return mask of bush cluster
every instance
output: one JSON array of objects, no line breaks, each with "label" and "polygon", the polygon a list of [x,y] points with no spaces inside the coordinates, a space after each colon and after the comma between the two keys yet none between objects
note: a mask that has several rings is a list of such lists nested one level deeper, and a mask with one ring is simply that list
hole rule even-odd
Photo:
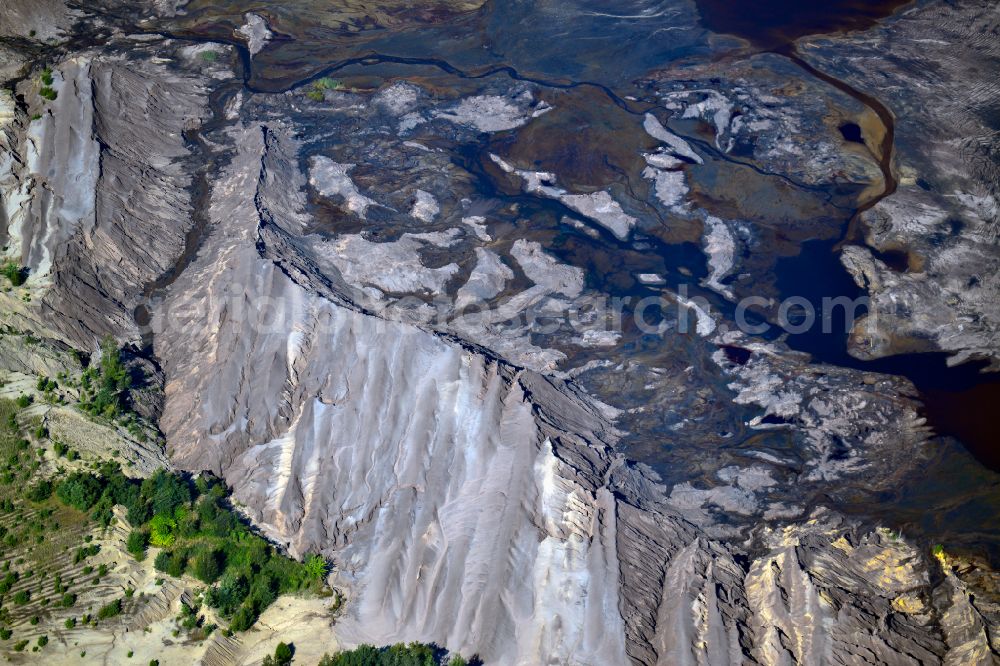
[{"label": "bush cluster", "polygon": [[101,607],[98,611],[97,617],[102,620],[112,618],[118,616],[122,611],[122,603],[120,599],[115,599]]},{"label": "bush cluster", "polygon": [[27,276],[27,270],[14,262],[7,262],[3,267],[2,272],[4,276],[6,276],[13,286],[18,287],[23,285]]},{"label": "bush cluster", "polygon": [[95,472],[74,472],[57,485],[55,493],[60,500],[103,521],[115,504],[124,506],[133,529],[125,546],[138,560],[144,558],[147,545],[161,548],[153,563],[157,570],[174,577],[189,574],[211,586],[206,593],[206,602],[229,619],[232,631],[243,631],[252,626],[262,612],[281,594],[322,586],[327,569],[326,562],[318,556],[311,556],[302,564],[278,552],[264,539],[250,530],[225,504],[226,490],[220,482],[203,476],[193,484],[183,477],[161,470],[141,482],[125,477],[116,463],[106,462]]},{"label": "bush cluster", "polygon": [[97,365],[87,368],[81,376],[81,383],[86,399],[81,401],[81,408],[94,415],[100,415],[110,418],[118,416],[126,407],[127,392],[132,385],[132,378],[122,359],[122,355],[113,338],[107,337],[102,341],[100,360]]},{"label": "bush cluster", "polygon": [[471,663],[480,664],[478,658],[470,662],[460,656],[448,656],[447,651],[436,646],[418,643],[400,644],[379,648],[369,645],[362,645],[352,650],[340,652],[334,655],[323,655],[318,666],[466,666]]}]

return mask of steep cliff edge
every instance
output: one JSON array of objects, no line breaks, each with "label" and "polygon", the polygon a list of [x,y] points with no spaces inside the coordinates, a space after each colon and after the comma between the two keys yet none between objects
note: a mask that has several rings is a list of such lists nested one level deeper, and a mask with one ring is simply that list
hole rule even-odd
[{"label": "steep cliff edge", "polygon": [[132,311],[144,300],[143,288],[168,271],[185,249],[185,236],[193,224],[191,197],[192,173],[205,157],[195,156],[187,136],[209,118],[208,88],[211,77],[198,58],[186,57],[182,45],[147,40],[122,40],[100,50],[84,51],[51,65],[53,102],[40,97],[39,73],[18,82],[17,91],[28,103],[6,127],[7,155],[0,178],[8,238],[5,256],[27,269],[26,298],[5,298],[8,322],[31,320],[33,329],[87,350],[106,334],[133,340],[138,334]]}]

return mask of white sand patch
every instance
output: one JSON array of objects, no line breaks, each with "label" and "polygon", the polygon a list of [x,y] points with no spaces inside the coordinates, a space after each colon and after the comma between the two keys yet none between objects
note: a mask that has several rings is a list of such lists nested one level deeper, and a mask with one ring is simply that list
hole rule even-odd
[{"label": "white sand patch", "polygon": [[479,303],[493,298],[502,291],[507,281],[513,279],[514,275],[513,271],[501,261],[497,254],[484,248],[476,248],[477,263],[468,280],[458,291],[455,303],[455,310],[460,311],[472,304]]},{"label": "white sand patch", "polygon": [[252,13],[248,13],[244,16],[246,23],[233,31],[236,36],[242,37],[247,40],[249,53],[253,56],[260,52],[274,35],[269,29],[266,21],[262,16]]},{"label": "white sand patch", "polygon": [[655,194],[658,200],[674,212],[684,212],[687,206],[685,201],[685,197],[689,191],[686,183],[684,171],[664,171],[647,166],[642,173],[643,177],[653,181]]},{"label": "white sand patch", "polygon": [[719,282],[731,272],[734,265],[736,245],[732,234],[725,222],[713,216],[707,216],[705,220],[705,233],[703,237],[703,250],[707,257],[710,274],[703,282],[706,286],[731,299],[733,295],[731,289]]},{"label": "white sand patch", "polygon": [[523,188],[526,192],[538,194],[561,201],[568,207],[610,231],[620,240],[626,240],[637,222],[636,218],[629,216],[607,191],[600,191],[587,194],[572,194],[557,186],[557,176],[550,172],[542,172],[517,169],[497,155],[491,153],[490,158],[505,172],[518,175],[523,181]]},{"label": "white sand patch", "polygon": [[410,212],[411,216],[423,222],[428,223],[432,222],[440,212],[440,207],[435,197],[431,194],[423,190],[418,189],[415,194],[415,201]]},{"label": "white sand patch", "polygon": [[651,114],[647,113],[644,122],[644,128],[649,135],[666,144],[673,153],[678,156],[687,158],[698,164],[703,164],[702,158],[694,152],[686,141],[669,131]]},{"label": "white sand patch", "polygon": [[491,95],[469,97],[462,100],[449,110],[436,112],[435,117],[459,124],[470,126],[475,128],[482,132],[493,133],[513,129],[524,125],[532,116],[532,111],[512,102],[509,98]]},{"label": "white sand patch", "polygon": [[536,284],[545,288],[551,293],[559,292],[570,298],[576,298],[583,290],[584,273],[579,268],[559,263],[555,258],[543,251],[540,244],[536,242],[519,239],[512,246],[511,253],[529,279]]},{"label": "white sand patch", "polygon": [[364,219],[368,207],[377,204],[374,200],[362,195],[348,175],[356,164],[342,164],[334,161],[324,156],[313,156],[310,160],[310,167],[309,182],[323,196],[328,197],[339,196],[344,199],[348,209]]}]

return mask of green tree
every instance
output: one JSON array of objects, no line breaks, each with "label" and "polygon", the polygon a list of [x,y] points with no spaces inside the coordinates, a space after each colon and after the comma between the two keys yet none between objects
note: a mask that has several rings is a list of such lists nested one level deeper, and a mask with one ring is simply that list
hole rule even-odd
[{"label": "green tree", "polygon": [[2,271],[15,288],[23,285],[26,279],[26,270],[14,262],[7,262],[4,266]]},{"label": "green tree", "polygon": [[126,543],[126,549],[135,559],[140,561],[144,559],[146,555],[146,549],[149,542],[149,533],[142,529],[133,529],[128,536]]},{"label": "green tree", "polygon": [[36,502],[41,502],[47,500],[52,494],[52,483],[46,479],[43,479],[28,489],[26,496],[29,501]]},{"label": "green tree", "polygon": [[257,615],[251,606],[243,603],[233,615],[230,625],[230,629],[235,632],[245,631],[250,628],[257,619]]},{"label": "green tree", "polygon": [[338,653],[334,655],[324,655],[319,662],[319,666],[379,666],[384,662],[380,661],[381,655],[378,649],[371,645],[363,644],[350,651]]},{"label": "green tree", "polygon": [[83,472],[74,472],[56,487],[56,494],[62,502],[82,511],[88,511],[98,500],[102,494],[103,486],[101,480],[91,474]]},{"label": "green tree", "polygon": [[153,546],[162,548],[172,546],[175,540],[175,533],[176,523],[173,519],[161,514],[156,514],[149,523],[150,535],[150,542]]},{"label": "green tree", "polygon": [[98,611],[97,617],[100,619],[108,619],[119,615],[122,611],[122,604],[120,599],[115,599],[101,607]]},{"label": "green tree", "polygon": [[112,337],[108,336],[104,338],[101,344],[101,352],[98,373],[98,382],[91,406],[92,412],[113,417],[124,407],[124,396],[131,385],[131,377],[121,358],[121,353]]},{"label": "green tree", "polygon": [[293,647],[283,642],[279,642],[275,649],[274,658],[276,666],[286,666],[291,663],[293,656]]},{"label": "green tree", "polygon": [[184,479],[165,470],[160,469],[142,483],[142,495],[150,501],[153,514],[161,514],[165,516],[173,516],[177,507],[188,503],[192,500],[190,488]]},{"label": "green tree", "polygon": [[91,517],[103,527],[108,527],[114,519],[113,508],[114,503],[106,489],[95,505],[91,513]]},{"label": "green tree", "polygon": [[222,554],[214,548],[203,548],[194,557],[192,561],[192,572],[195,577],[207,584],[213,583],[219,576],[222,572],[222,566],[221,562]]},{"label": "green tree", "polygon": [[230,569],[223,574],[218,586],[209,589],[206,601],[212,608],[217,608],[222,615],[229,616],[240,606],[249,593],[249,585],[246,577],[241,571]]},{"label": "green tree", "polygon": [[309,554],[306,558],[304,565],[306,574],[309,578],[319,581],[323,579],[327,571],[327,562],[320,556],[315,554]]}]

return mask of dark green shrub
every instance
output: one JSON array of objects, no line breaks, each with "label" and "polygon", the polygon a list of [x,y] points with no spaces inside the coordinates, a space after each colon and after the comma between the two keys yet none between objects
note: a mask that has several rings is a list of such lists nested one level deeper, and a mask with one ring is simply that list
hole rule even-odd
[{"label": "dark green shrub", "polygon": [[245,631],[251,627],[257,619],[257,615],[249,605],[244,604],[234,613],[230,625],[230,629],[235,632]]},{"label": "dark green shrub", "polygon": [[150,500],[153,513],[166,516],[172,516],[177,508],[190,502],[192,498],[190,488],[184,479],[161,469],[142,482],[142,494]]},{"label": "dark green shrub", "polygon": [[293,656],[293,647],[283,642],[279,642],[275,650],[274,659],[277,666],[286,666],[291,663]]},{"label": "dark green shrub", "polygon": [[7,262],[2,269],[3,274],[6,276],[13,286],[18,287],[23,285],[25,281],[27,270],[13,262]]},{"label": "dark green shrub", "polygon": [[154,568],[159,571],[166,572],[170,564],[171,558],[171,552],[164,550],[157,554],[154,560]]},{"label": "dark green shrub", "polygon": [[102,620],[111,618],[119,615],[122,611],[122,604],[120,599],[116,599],[101,607],[98,612],[97,617]]},{"label": "dark green shrub", "polygon": [[98,500],[102,496],[103,484],[99,478],[86,472],[75,472],[59,484],[56,490],[57,495],[61,501],[82,511],[88,511]]},{"label": "dark green shrub", "polygon": [[0,594],[5,594],[9,592],[11,588],[19,579],[19,574],[15,571],[8,571],[0,582]]},{"label": "dark green shrub", "polygon": [[25,495],[28,500],[34,502],[41,502],[47,500],[52,494],[52,483],[44,479],[29,488]]},{"label": "dark green shrub", "polygon": [[130,533],[126,543],[126,550],[138,560],[143,560],[146,555],[146,551],[149,541],[149,534],[145,530],[139,529],[133,529]]},{"label": "dark green shrub", "polygon": [[183,552],[164,550],[159,553],[154,561],[154,566],[156,569],[174,577],[179,577],[183,575],[186,567],[186,558]]},{"label": "dark green shrub", "polygon": [[96,544],[92,544],[88,546],[78,548],[74,555],[74,564],[77,564],[87,558],[97,554],[101,548]]},{"label": "dark green shrub", "polygon": [[213,583],[222,573],[222,554],[213,547],[208,547],[200,550],[194,557],[191,562],[192,574],[197,578],[203,582],[209,584]]}]

